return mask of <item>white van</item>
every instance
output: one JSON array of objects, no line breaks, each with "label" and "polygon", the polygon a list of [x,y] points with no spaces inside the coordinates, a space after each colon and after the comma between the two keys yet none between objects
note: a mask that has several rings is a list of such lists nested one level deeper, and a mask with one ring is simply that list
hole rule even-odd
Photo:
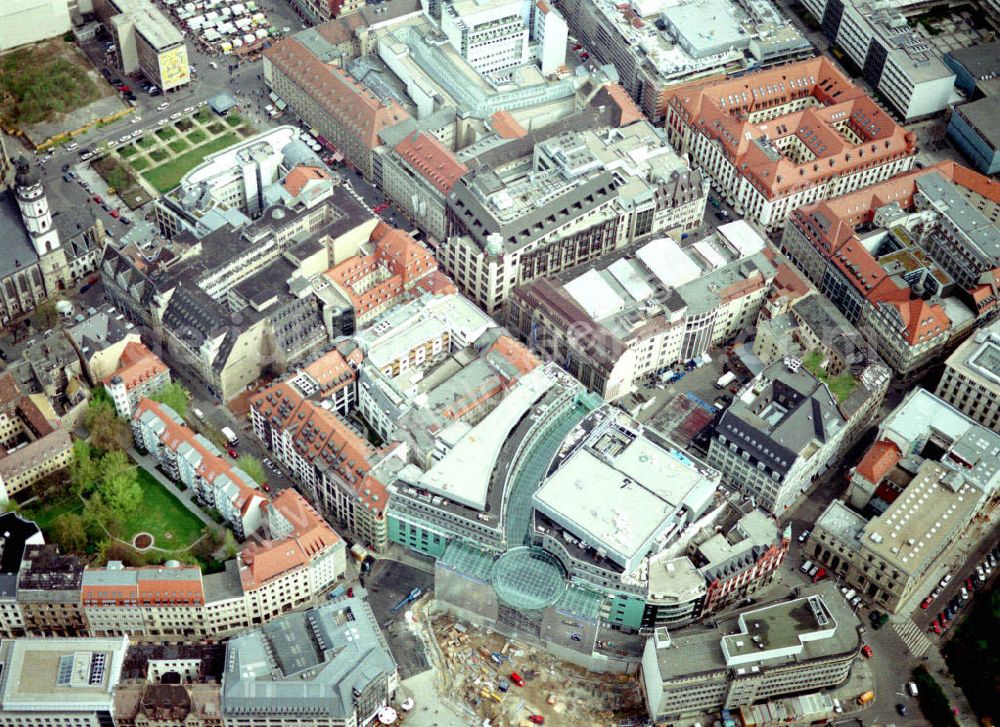
[{"label": "white van", "polygon": [[838,698],[833,698],[832,702],[834,707],[834,712],[839,714],[844,712],[841,702]]},{"label": "white van", "polygon": [[813,566],[812,560],[808,560],[800,566],[800,571],[803,573],[808,573]]},{"label": "white van", "polygon": [[912,681],[907,684],[907,690],[911,697],[918,697],[918,689],[916,684]]},{"label": "white van", "polygon": [[193,408],[192,410],[195,416],[198,420],[204,421],[205,417],[204,413],[199,409],[197,408]]}]

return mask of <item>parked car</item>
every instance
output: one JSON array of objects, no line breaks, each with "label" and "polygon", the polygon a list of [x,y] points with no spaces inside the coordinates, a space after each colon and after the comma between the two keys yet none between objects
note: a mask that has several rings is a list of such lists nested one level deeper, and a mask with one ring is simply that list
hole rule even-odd
[{"label": "parked car", "polygon": [[238,459],[238,454],[237,450],[231,447],[227,447],[227,452],[230,457],[234,459]]},{"label": "parked car", "polygon": [[176,113],[171,114],[169,118],[172,120],[176,120],[181,118],[183,113],[179,112],[174,112]]},{"label": "parked car", "polygon": [[934,599],[930,596],[927,596],[920,604],[920,608],[925,610],[929,608]]},{"label": "parked car", "polygon": [[131,222],[130,218],[123,216],[121,216],[120,220],[123,224],[127,225],[131,224]]},{"label": "parked car", "polygon": [[873,658],[873,650],[869,645],[865,644],[862,649],[863,655],[867,658]]},{"label": "parked car", "polygon": [[900,716],[906,716],[907,712],[906,706],[902,703],[896,703],[896,710]]},{"label": "parked car", "polygon": [[94,195],[92,198],[93,201],[98,204],[103,204],[103,200],[101,196],[99,195]]},{"label": "parked car", "polygon": [[111,209],[109,213],[112,218],[117,219],[120,217],[120,213],[118,209],[117,208],[115,209]]},{"label": "parked car", "polygon": [[158,111],[162,111],[168,108],[169,106],[169,102],[164,102],[160,104],[156,107],[157,112]]},{"label": "parked car", "polygon": [[811,530],[807,529],[800,534],[798,541],[800,543],[804,543],[808,538],[811,533]]},{"label": "parked car", "polygon": [[263,482],[262,484],[262,488],[265,492],[269,493],[271,492],[271,488],[267,482]]}]

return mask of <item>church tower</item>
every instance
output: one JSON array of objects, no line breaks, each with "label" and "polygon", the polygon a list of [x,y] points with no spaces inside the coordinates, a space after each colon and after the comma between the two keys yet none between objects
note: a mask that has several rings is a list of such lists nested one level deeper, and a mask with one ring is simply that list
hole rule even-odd
[{"label": "church tower", "polygon": [[58,232],[54,226],[51,213],[38,170],[32,167],[27,158],[22,155],[15,162],[16,171],[15,178],[15,190],[17,202],[26,228],[33,241],[34,248],[39,258],[58,249],[60,245]]}]

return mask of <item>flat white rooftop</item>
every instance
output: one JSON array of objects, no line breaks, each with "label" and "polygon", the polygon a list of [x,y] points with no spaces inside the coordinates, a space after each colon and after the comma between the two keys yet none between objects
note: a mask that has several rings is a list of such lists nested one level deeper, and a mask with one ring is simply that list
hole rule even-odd
[{"label": "flat white rooftop", "polygon": [[661,238],[652,241],[637,250],[637,257],[666,287],[675,288],[698,278],[701,274],[701,270],[688,256],[675,241],[669,238]]},{"label": "flat white rooftop", "polygon": [[501,449],[510,432],[538,399],[556,383],[555,379],[546,373],[545,367],[540,366],[525,375],[492,412],[465,434],[447,454],[420,478],[419,484],[430,492],[481,511],[485,509],[490,480]]}]

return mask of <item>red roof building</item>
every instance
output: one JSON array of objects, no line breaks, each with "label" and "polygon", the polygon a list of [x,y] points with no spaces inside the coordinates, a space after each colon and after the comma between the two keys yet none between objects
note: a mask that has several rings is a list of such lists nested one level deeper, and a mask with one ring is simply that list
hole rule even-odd
[{"label": "red roof building", "polygon": [[678,153],[689,153],[714,180],[728,202],[741,214],[771,231],[779,228],[793,209],[885,180],[912,167],[917,142],[914,134],[903,129],[829,60],[822,56],[733,78],[697,81],[672,88],[667,95],[665,130]]},{"label": "red roof building", "polygon": [[865,335],[881,356],[899,375],[910,379],[931,364],[955,338],[964,336],[976,323],[991,315],[1000,297],[1000,256],[995,231],[1000,185],[952,162],[943,162],[925,169],[911,171],[876,185],[793,210],[782,237],[781,250]]},{"label": "red roof building", "polygon": [[118,362],[118,368],[102,382],[114,402],[119,416],[130,420],[139,400],[155,394],[171,382],[170,372],[167,366],[141,342],[129,342],[123,350]]}]

